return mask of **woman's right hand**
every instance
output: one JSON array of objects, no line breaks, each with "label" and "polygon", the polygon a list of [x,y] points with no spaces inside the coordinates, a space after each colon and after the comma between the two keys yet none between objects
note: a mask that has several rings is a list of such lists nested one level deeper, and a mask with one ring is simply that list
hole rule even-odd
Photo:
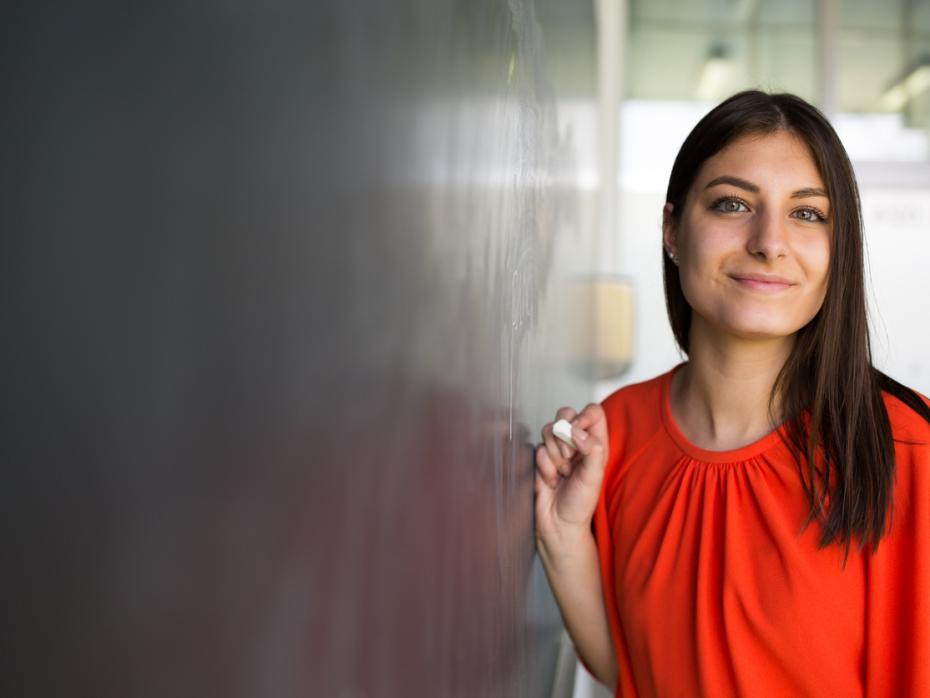
[{"label": "woman's right hand", "polygon": [[[561,407],[556,414],[556,420],[545,424],[542,429],[543,443],[536,448],[535,503],[537,541],[557,543],[580,531],[590,531],[590,526],[598,501],[608,454],[608,438],[607,423],[603,408],[598,404],[590,403],[579,414],[569,407]],[[572,425],[572,439],[576,445],[576,450],[553,435],[552,426],[559,419],[567,419]]]}]

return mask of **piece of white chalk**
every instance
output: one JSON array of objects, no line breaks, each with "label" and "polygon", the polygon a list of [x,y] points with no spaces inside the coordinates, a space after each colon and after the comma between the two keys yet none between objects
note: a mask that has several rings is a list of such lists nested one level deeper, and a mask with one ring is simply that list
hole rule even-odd
[{"label": "piece of white chalk", "polygon": [[572,438],[571,423],[564,419],[560,419],[554,423],[552,428],[553,434],[573,448],[577,448]]}]

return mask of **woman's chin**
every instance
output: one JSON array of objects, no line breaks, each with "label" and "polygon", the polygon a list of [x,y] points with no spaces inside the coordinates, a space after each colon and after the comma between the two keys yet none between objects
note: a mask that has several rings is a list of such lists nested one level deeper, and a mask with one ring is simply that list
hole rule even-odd
[{"label": "woman's chin", "polygon": [[792,323],[786,323],[784,317],[774,318],[755,318],[729,318],[719,322],[710,323],[715,331],[736,338],[749,341],[774,341],[791,337],[803,326]]}]

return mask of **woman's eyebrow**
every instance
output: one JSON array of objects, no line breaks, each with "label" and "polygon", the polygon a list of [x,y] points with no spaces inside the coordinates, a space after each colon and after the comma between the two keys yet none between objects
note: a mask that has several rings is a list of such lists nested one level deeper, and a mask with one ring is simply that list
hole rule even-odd
[{"label": "woman's eyebrow", "polygon": [[[727,175],[723,175],[712,180],[705,186],[705,190],[721,184],[729,184],[757,194],[761,190],[758,186],[746,180],[736,177]],[[817,187],[808,187],[796,191],[791,194],[791,198],[801,198],[820,197],[829,198],[825,190]]]},{"label": "woman's eyebrow", "polygon": [[760,188],[756,185],[743,179],[731,176],[725,175],[712,180],[704,187],[707,189],[720,184],[730,184],[749,191],[753,193],[758,193]]},{"label": "woman's eyebrow", "polygon": [[799,198],[820,197],[829,198],[825,190],[814,187],[812,188],[806,188],[793,192],[790,198]]}]

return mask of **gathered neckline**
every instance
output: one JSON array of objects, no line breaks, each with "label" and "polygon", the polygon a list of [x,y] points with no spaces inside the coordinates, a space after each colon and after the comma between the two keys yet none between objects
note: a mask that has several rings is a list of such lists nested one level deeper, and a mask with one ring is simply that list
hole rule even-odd
[{"label": "gathered neckline", "polygon": [[665,374],[665,379],[662,385],[662,418],[668,434],[680,449],[693,459],[710,463],[731,463],[745,461],[767,450],[781,441],[781,432],[785,429],[783,425],[754,441],[738,448],[719,451],[704,449],[691,442],[684,434],[676,422],[671,409],[671,387],[673,375],[687,362],[682,362]]}]

